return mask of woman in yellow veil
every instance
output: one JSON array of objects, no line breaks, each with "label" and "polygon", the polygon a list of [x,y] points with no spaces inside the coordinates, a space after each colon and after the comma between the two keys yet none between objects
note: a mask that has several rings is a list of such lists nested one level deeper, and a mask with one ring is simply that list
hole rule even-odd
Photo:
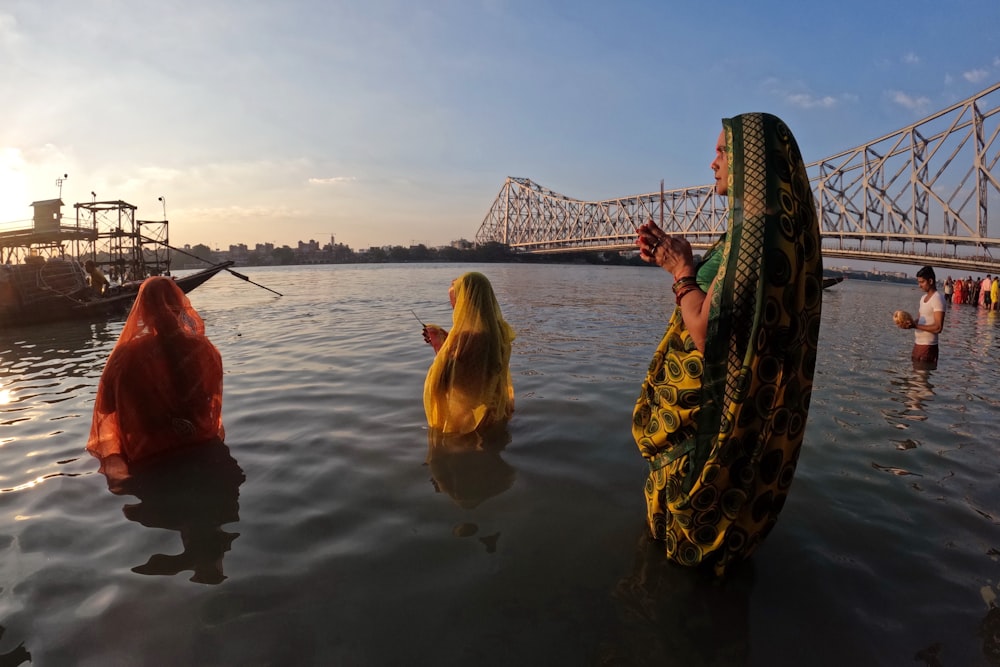
[{"label": "woman in yellow veil", "polygon": [[720,576],[727,567],[748,557],[772,529],[787,498],[803,439],[815,368],[822,298],[822,262],[817,212],[802,157],[792,133],[781,120],[769,114],[751,113],[724,120],[712,166],[716,179],[716,194],[728,196],[729,218],[725,235],[696,267],[688,241],[671,236],[651,222],[639,227],[637,243],[642,257],[673,274],[676,308],[650,365],[633,413],[633,436],[650,469],[645,488],[648,521],[653,537],[664,541],[668,558],[686,566],[708,565]]},{"label": "woman in yellow veil", "polygon": [[509,365],[514,332],[504,319],[489,280],[481,273],[469,272],[454,280],[448,293],[453,307],[453,326],[449,333],[435,325],[425,325],[424,338],[435,349],[436,355],[426,377],[423,397],[428,426],[444,435],[462,435],[474,432],[509,418],[514,410],[514,397]]}]

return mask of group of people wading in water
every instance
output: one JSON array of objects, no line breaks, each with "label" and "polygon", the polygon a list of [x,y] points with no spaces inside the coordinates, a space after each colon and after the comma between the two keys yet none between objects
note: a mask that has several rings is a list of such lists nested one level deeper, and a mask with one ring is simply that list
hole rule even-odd
[{"label": "group of people wading in water", "polygon": [[[667,558],[683,565],[704,567],[718,575],[751,555],[773,527],[789,492],[805,430],[816,360],[822,297],[822,266],[818,219],[804,163],[792,132],[778,117],[753,112],[723,120],[713,162],[716,194],[728,197],[728,229],[697,263],[690,244],[649,221],[636,231],[640,257],[672,275],[675,308],[651,362],[634,408],[631,431],[649,470],[644,489],[650,533],[665,544]],[[130,465],[159,459],[168,452],[223,439],[221,358],[204,334],[203,322],[171,279],[154,277],[145,281],[118,342],[111,353],[99,385],[88,449],[101,459],[104,473],[126,475]],[[432,438],[476,444],[475,436],[509,420],[514,410],[514,392],[509,368],[514,331],[504,319],[489,279],[472,271],[457,278],[448,290],[453,309],[451,331],[425,324],[423,335],[436,354],[424,382],[423,403]]]},{"label": "group of people wading in water", "polygon": [[981,308],[988,310],[1000,310],[1000,276],[992,276],[988,274],[984,279],[980,279],[969,276],[965,279],[953,280],[951,276],[947,277],[943,285],[944,297],[946,301],[956,304],[976,305]]}]

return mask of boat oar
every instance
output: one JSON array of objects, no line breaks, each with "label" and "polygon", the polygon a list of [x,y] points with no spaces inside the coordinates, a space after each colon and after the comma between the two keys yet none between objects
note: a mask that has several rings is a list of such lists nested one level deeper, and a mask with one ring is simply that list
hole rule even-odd
[{"label": "boat oar", "polygon": [[[159,244],[181,254],[212,264],[212,262],[201,257],[170,245],[162,241],[146,237],[142,237],[143,240]],[[245,275],[229,268],[224,269],[236,277],[254,285],[269,291],[279,296],[283,296],[282,294],[272,289],[251,280]]]},{"label": "boat oar", "polygon": [[224,269],[236,277],[241,279],[249,283],[262,288],[271,292],[279,296],[284,296],[277,291],[255,282],[249,279],[247,276],[229,268]]}]

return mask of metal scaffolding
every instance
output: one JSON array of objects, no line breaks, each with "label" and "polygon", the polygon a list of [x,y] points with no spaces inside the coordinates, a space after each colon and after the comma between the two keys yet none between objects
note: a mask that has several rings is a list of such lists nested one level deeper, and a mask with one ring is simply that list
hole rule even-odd
[{"label": "metal scaffolding", "polygon": [[35,219],[0,228],[0,264],[18,264],[51,260],[93,260],[113,280],[120,282],[142,279],[151,275],[169,274],[171,262],[168,233],[168,221],[139,221],[135,219],[136,206],[120,200],[82,203],[74,204],[75,215],[71,221],[63,216],[61,199],[34,202]]},{"label": "metal scaffolding", "polygon": [[153,275],[169,274],[170,262],[169,248],[164,244],[168,243],[168,221],[140,221],[135,218],[136,206],[120,200],[75,204],[77,227],[92,230],[92,240],[73,254],[80,260],[91,259],[106,271],[109,278],[122,282],[141,279]]}]

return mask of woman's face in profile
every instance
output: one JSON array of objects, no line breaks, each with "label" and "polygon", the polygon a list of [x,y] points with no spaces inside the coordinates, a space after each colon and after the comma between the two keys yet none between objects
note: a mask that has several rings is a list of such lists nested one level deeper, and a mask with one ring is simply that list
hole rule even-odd
[{"label": "woman's face in profile", "polygon": [[455,281],[453,281],[450,286],[449,291],[449,298],[452,308],[454,308],[456,304],[456,292]]},{"label": "woman's face in profile", "polygon": [[715,190],[717,194],[723,196],[727,195],[728,189],[728,155],[726,149],[726,139],[725,130],[722,130],[718,138],[715,153],[715,157],[710,166],[715,173]]}]

